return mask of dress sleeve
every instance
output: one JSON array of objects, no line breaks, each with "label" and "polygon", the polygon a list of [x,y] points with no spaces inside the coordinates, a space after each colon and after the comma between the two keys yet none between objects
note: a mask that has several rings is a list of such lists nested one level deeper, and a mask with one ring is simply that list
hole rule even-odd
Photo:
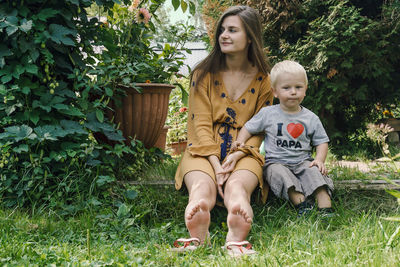
[{"label": "dress sleeve", "polygon": [[193,156],[207,156],[214,155],[220,158],[220,150],[218,145],[215,141],[213,127],[212,104],[210,100],[210,74],[208,74],[199,82],[195,79],[199,76],[195,73],[193,76],[190,90],[189,101],[189,112],[187,128],[188,126],[188,144],[187,151]]},{"label": "dress sleeve", "polygon": [[[257,160],[262,167],[265,161],[263,156],[259,152],[259,148],[264,138],[264,134],[262,133],[255,135],[248,139],[244,147],[237,148],[238,150],[243,152],[253,158]],[[273,95],[272,90],[270,86],[270,79],[267,75],[261,82],[261,86],[258,97],[255,112],[253,116],[259,112],[263,107],[267,106],[272,105],[273,99]]]}]

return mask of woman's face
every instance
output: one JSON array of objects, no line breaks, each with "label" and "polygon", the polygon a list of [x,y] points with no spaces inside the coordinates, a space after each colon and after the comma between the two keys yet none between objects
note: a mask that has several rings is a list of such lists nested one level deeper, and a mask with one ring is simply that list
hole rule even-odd
[{"label": "woman's face", "polygon": [[247,36],[245,29],[241,20],[238,15],[232,15],[234,16],[229,16],[224,19],[221,25],[220,34],[218,39],[221,49],[222,53],[229,54],[242,53],[247,52],[248,47],[250,42]]}]

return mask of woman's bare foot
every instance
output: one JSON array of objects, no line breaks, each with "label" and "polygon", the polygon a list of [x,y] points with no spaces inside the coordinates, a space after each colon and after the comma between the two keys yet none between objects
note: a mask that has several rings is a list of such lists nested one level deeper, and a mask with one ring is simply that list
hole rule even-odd
[{"label": "woman's bare foot", "polygon": [[227,220],[229,230],[226,239],[227,242],[232,241],[243,241],[246,239],[251,227],[252,219],[246,211],[241,208],[239,204],[237,204],[233,206],[231,211],[228,215]]},{"label": "woman's bare foot", "polygon": [[186,226],[189,231],[191,237],[195,237],[199,238],[202,244],[205,240],[208,234],[208,230],[210,222],[210,214],[208,206],[205,200],[201,200],[193,206],[187,206],[185,214],[186,212],[185,218]]}]

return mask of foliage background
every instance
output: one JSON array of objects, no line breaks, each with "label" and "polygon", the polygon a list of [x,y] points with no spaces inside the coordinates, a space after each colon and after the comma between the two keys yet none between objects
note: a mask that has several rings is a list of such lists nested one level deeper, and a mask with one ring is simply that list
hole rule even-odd
[{"label": "foliage background", "polygon": [[363,141],[357,141],[353,134],[358,131],[365,132],[367,122],[374,121],[379,117],[376,113],[375,104],[388,105],[399,102],[400,94],[399,86],[400,78],[400,55],[398,48],[400,41],[400,4],[399,0],[381,1],[345,1],[341,0],[319,1],[312,0],[280,1],[265,1],[257,0],[223,1],[222,5],[216,8],[219,1],[207,0],[203,8],[205,17],[210,33],[215,21],[223,10],[230,5],[241,4],[249,5],[260,11],[264,30],[264,44],[273,64],[284,59],[293,59],[304,65],[308,73],[310,84],[303,104],[312,110],[320,116],[330,136],[332,149],[339,155],[347,154],[356,146],[362,146],[367,147]]}]

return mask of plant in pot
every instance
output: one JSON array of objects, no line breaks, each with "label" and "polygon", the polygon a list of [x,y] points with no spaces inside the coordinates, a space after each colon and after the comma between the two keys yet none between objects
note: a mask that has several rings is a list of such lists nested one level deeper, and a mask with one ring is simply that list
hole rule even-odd
[{"label": "plant in pot", "polygon": [[108,11],[106,20],[100,28],[99,34],[104,47],[103,51],[99,56],[99,63],[95,66],[98,82],[103,85],[96,89],[102,91],[98,95],[106,95],[108,99],[104,100],[108,103],[106,114],[108,118],[118,124],[128,144],[130,143],[129,137],[141,140],[148,149],[155,144],[164,125],[168,109],[169,94],[175,86],[170,84],[171,77],[184,65],[183,47],[185,40],[178,35],[174,45],[153,43],[155,27],[151,20],[156,17],[154,12],[166,0],[146,0],[125,4],[114,4],[113,8]]},{"label": "plant in pot", "polygon": [[167,137],[167,141],[168,147],[170,147],[173,155],[180,155],[185,150],[187,143],[187,121],[188,113],[187,102],[175,88],[171,94],[168,114],[166,124],[168,128]]}]

